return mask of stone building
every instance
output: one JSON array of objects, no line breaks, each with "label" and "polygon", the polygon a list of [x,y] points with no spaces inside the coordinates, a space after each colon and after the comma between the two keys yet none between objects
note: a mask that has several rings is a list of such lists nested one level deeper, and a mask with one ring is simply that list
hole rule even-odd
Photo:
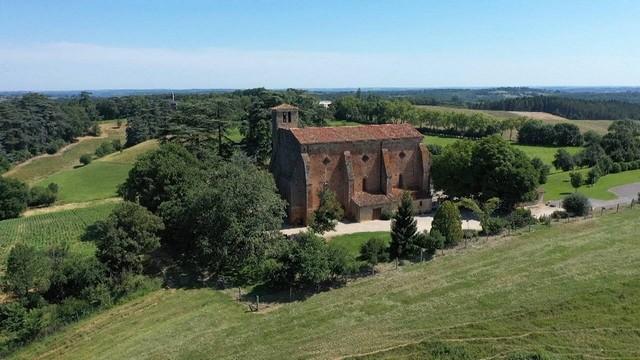
[{"label": "stone building", "polygon": [[403,192],[408,191],[413,195],[415,207],[419,213],[431,210],[430,174],[431,156],[422,140],[423,136],[410,124],[393,124],[338,127],[299,127],[299,116],[297,107],[285,104],[272,108],[273,147],[271,169],[281,196],[288,201],[287,215],[290,224],[306,224],[319,204],[319,193],[325,186],[335,192],[344,209],[346,218],[357,221],[379,219],[385,209],[394,210]]}]

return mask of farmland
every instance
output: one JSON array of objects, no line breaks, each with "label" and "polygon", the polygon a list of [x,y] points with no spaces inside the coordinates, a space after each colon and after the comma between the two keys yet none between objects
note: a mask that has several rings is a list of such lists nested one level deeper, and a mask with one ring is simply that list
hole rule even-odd
[{"label": "farmland", "polygon": [[125,135],[125,126],[116,127],[116,121],[105,121],[100,124],[102,135],[99,137],[84,137],[79,139],[76,143],[69,145],[54,155],[45,155],[39,156],[15,167],[4,175],[11,177],[30,183],[34,183],[60,171],[70,169],[79,165],[79,156],[89,153],[93,154],[100,144],[107,141],[120,140],[124,143]]},{"label": "farmland", "polygon": [[39,181],[38,185],[46,185],[51,182],[58,184],[60,189],[57,203],[59,204],[88,201],[102,199],[116,196],[117,186],[124,182],[130,169],[138,156],[154,149],[158,146],[157,141],[148,141],[126,149],[121,152],[115,153],[94,161],[88,165],[72,169],[63,170]]},{"label": "farmland", "polygon": [[20,242],[32,245],[38,248],[43,249],[55,244],[68,243],[73,251],[88,252],[93,251],[93,244],[80,242],[80,238],[85,230],[86,226],[106,217],[115,206],[112,202],[84,208],[55,212],[8,220],[0,221],[0,264],[4,269],[6,257],[13,245]]},{"label": "farmland", "polygon": [[370,358],[439,358],[433,353],[449,354],[455,358],[507,357],[511,355],[537,352],[560,358],[638,358],[640,335],[635,329],[640,328],[640,249],[637,245],[636,225],[640,208],[590,220],[558,225],[514,237],[497,239],[465,249],[450,251],[428,263],[413,265],[355,281],[344,287],[317,294],[304,301],[280,304],[267,312],[251,313],[226,293],[205,288],[160,290],[92,317],[24,348],[12,357],[18,359],[105,359],[110,358],[145,359],[206,359],[214,354],[217,359],[248,358],[276,359],[287,358],[336,358],[361,355]]},{"label": "farmland", "polygon": [[440,106],[434,106],[420,105],[419,108],[435,111],[439,111],[444,112],[448,111],[459,112],[468,114],[473,113],[480,113],[502,119],[519,119],[523,121],[527,119],[536,119],[548,124],[569,123],[579,126],[581,132],[585,132],[591,130],[595,131],[601,134],[605,134],[609,126],[612,122],[611,120],[572,120],[559,116],[547,113],[541,112],[509,111],[489,110],[484,110],[463,108]]}]

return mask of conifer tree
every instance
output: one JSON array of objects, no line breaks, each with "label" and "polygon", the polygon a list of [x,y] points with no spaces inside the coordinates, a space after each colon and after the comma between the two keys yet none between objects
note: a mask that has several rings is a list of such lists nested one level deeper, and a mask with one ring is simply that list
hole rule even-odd
[{"label": "conifer tree", "polygon": [[391,258],[401,258],[407,256],[412,247],[417,235],[417,223],[414,217],[413,200],[409,192],[405,192],[402,197],[401,203],[392,220],[391,227],[391,233],[390,254]]},{"label": "conifer tree", "polygon": [[461,218],[460,213],[456,205],[450,201],[445,201],[437,211],[434,217],[431,228],[431,232],[438,232],[445,237],[445,246],[451,246],[457,244],[463,237]]}]

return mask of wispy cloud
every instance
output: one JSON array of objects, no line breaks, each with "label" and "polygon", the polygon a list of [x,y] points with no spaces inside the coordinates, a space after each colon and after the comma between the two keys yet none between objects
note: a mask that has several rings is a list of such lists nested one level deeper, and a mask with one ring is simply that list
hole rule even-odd
[{"label": "wispy cloud", "polygon": [[588,58],[578,57],[558,57],[551,55],[533,57],[523,54],[521,62],[502,61],[500,54],[468,54],[464,56],[441,53],[377,53],[373,48],[371,53],[349,53],[286,51],[255,51],[211,48],[188,50],[153,48],[128,48],[76,43],[49,43],[24,46],[0,46],[0,90],[87,89],[122,88],[200,88],[297,87],[444,86],[539,85],[640,85],[640,68],[634,65],[640,59],[599,56]]}]

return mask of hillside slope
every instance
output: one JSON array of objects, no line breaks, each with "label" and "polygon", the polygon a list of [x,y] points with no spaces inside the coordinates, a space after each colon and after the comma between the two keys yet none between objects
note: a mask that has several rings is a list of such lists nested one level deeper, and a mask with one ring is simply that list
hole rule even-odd
[{"label": "hillside slope", "polygon": [[35,343],[13,356],[22,359],[231,359],[336,358],[357,354],[385,358],[455,358],[433,356],[432,343],[437,342],[470,358],[488,357],[503,358],[516,352],[543,351],[559,357],[640,358],[640,275],[640,250],[637,224],[640,208],[615,215],[543,229],[517,237],[494,240],[466,250],[450,252],[428,263],[406,267],[354,282],[343,288],[315,295],[302,302],[294,302],[263,313],[250,313],[225,293],[208,289],[161,290],[85,320],[61,333]]}]

